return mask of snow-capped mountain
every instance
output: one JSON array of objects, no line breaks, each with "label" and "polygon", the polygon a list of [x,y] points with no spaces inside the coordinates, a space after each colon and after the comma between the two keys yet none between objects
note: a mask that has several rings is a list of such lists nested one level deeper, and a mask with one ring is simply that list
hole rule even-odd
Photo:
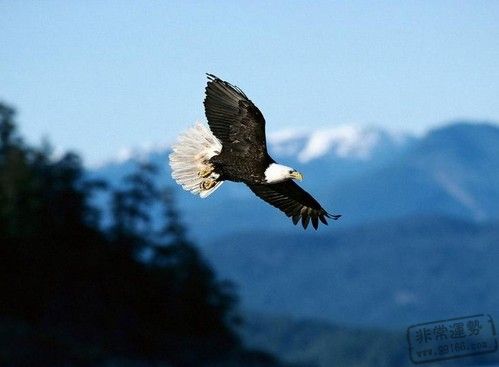
[{"label": "snow-capped mountain", "polygon": [[[386,130],[352,125],[340,125],[332,127],[313,130],[297,129],[290,129],[272,132],[268,133],[268,143],[271,154],[278,158],[287,158],[302,163],[308,163],[326,156],[352,160],[369,160],[378,151],[384,149],[388,146],[401,148],[413,139],[415,135],[408,133],[394,132]],[[140,160],[147,159],[150,155],[163,153],[168,150],[173,142],[163,142],[155,144],[148,144],[138,147],[123,148],[114,156],[90,167],[96,169],[112,165],[124,163],[131,160]]]},{"label": "snow-capped mountain", "polygon": [[409,134],[397,134],[379,129],[361,127],[353,125],[342,125],[329,128],[309,131],[285,130],[269,134],[269,143],[272,149],[279,157],[293,157],[302,163],[307,163],[327,155],[331,155],[344,159],[350,159],[367,160],[371,159],[373,154],[382,146],[391,145],[404,146],[411,137]]},{"label": "snow-capped mountain", "polygon": [[[499,211],[494,203],[499,199],[499,177],[495,172],[499,172],[499,127],[489,123],[454,123],[431,131],[423,136],[412,136],[408,134],[394,134],[383,130],[344,126],[314,131],[289,131],[269,134],[269,151],[276,160],[299,170],[304,174],[305,180],[299,184],[309,192],[331,212],[343,214],[341,220],[333,225],[349,226],[408,215],[431,214],[451,215],[477,221],[483,221],[499,217]],[[121,177],[134,169],[133,159],[149,159],[161,169],[158,179],[160,186],[171,185],[179,192],[177,196],[185,218],[194,235],[198,238],[209,232],[212,237],[254,228],[267,228],[287,232],[298,230],[280,212],[258,199],[243,185],[229,182],[208,199],[202,200],[184,191],[171,180],[168,159],[169,149],[163,148],[136,153],[126,160],[113,162],[90,172],[117,185]]]}]

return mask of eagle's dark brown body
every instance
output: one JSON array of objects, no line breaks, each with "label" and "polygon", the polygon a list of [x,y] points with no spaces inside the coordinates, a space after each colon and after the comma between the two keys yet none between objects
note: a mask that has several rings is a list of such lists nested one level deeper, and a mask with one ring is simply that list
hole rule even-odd
[{"label": "eagle's dark brown body", "polygon": [[246,184],[266,184],[264,171],[268,168],[269,164],[274,162],[269,156],[244,158],[240,158],[236,160],[233,159],[234,150],[224,148],[220,154],[210,159],[210,163],[213,163],[215,167],[215,172],[220,173],[220,180],[225,180],[237,182],[242,182]]}]

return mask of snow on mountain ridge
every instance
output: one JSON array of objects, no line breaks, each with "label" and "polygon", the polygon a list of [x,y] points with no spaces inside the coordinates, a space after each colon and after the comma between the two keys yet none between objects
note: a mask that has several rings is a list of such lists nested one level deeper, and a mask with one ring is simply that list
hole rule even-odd
[{"label": "snow on mountain ridge", "polygon": [[331,129],[315,131],[311,135],[304,150],[299,153],[298,159],[304,163],[322,156],[331,150],[335,151],[336,155],[342,158],[351,157],[366,160],[370,157],[371,150],[375,147],[379,140],[379,136],[377,132],[365,130],[354,126],[344,125]]},{"label": "snow on mountain ridge", "polygon": [[128,147],[120,149],[114,156],[108,159],[103,160],[90,165],[89,168],[94,169],[98,169],[107,166],[111,165],[120,164],[133,160],[142,161],[146,161],[151,154],[160,154],[164,152],[168,152],[172,144],[169,140],[169,142],[155,143],[157,144],[145,143],[138,147]]},{"label": "snow on mountain ridge", "polygon": [[[388,137],[392,143],[399,145],[404,143],[406,134],[397,134],[380,129],[367,128],[354,125],[340,125],[332,127],[314,130],[296,129],[287,129],[269,133],[268,138],[270,153],[283,157],[296,157],[300,162],[305,163],[315,160],[331,152],[339,158],[351,158],[361,160],[368,160],[376,147],[382,143],[383,137]],[[138,148],[123,148],[112,158],[92,167],[97,168],[112,164],[119,164],[134,159],[144,160],[149,154],[167,152],[171,144],[166,143],[152,145],[148,144]]]},{"label": "snow on mountain ridge", "polygon": [[362,160],[369,160],[373,151],[381,142],[383,135],[388,136],[393,143],[402,143],[403,141],[389,133],[379,130],[361,127],[353,125],[339,125],[334,127],[309,131],[310,132],[287,130],[283,132],[277,132],[269,135],[269,143],[272,149],[278,154],[297,157],[300,162],[306,163],[321,157],[332,151],[337,157],[344,158],[350,158]]}]

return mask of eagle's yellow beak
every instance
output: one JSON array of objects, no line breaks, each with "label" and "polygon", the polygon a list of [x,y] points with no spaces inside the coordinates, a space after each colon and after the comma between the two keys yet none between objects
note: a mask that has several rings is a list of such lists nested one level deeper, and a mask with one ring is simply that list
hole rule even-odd
[{"label": "eagle's yellow beak", "polygon": [[291,177],[294,179],[301,181],[303,180],[303,176],[300,172],[296,171],[294,171],[291,173]]}]

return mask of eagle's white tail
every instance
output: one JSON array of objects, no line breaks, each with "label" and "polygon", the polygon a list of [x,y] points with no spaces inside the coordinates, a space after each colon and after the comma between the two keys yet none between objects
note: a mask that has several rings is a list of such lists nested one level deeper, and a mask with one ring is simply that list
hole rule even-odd
[{"label": "eagle's white tail", "polygon": [[172,178],[186,190],[203,198],[207,197],[217,189],[224,181],[217,181],[220,175],[213,171],[213,167],[207,162],[214,156],[220,154],[222,147],[220,142],[203,123],[198,123],[179,136],[177,143],[172,147],[173,151],[169,156],[169,160],[172,171]]}]

